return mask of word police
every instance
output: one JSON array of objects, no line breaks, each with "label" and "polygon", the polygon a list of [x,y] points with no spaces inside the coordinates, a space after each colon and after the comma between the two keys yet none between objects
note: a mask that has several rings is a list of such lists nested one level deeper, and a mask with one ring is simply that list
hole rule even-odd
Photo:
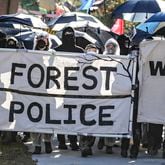
[{"label": "word police", "polygon": [[[111,105],[97,106],[96,106],[92,104],[82,104],[80,110],[77,109],[77,105],[72,104],[64,104],[62,109],[65,111],[66,111],[67,115],[66,119],[61,120],[53,119],[51,118],[53,113],[52,110],[56,111],[54,109],[50,107],[50,104],[46,104],[46,106],[42,106],[42,105],[36,102],[34,102],[30,103],[25,109],[25,105],[21,102],[17,101],[12,101],[10,105],[9,122],[13,122],[14,120],[15,115],[20,115],[24,113],[27,113],[27,116],[30,121],[36,123],[42,121],[40,120],[45,120],[45,123],[48,124],[76,124],[76,120],[79,120],[80,120],[81,124],[87,126],[99,125],[102,126],[111,126],[113,125],[113,121],[111,119],[111,113],[110,113],[115,107]],[[89,118],[88,114],[93,111],[97,111],[98,113],[97,112],[98,115]],[[76,108],[77,110],[78,113],[79,110],[79,118],[74,119],[73,114]],[[34,108],[38,113],[38,115],[34,115],[33,112]]]}]

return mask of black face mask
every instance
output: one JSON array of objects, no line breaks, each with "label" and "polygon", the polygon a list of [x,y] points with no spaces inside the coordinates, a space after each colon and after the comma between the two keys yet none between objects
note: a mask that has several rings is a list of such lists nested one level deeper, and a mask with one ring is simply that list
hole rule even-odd
[{"label": "black face mask", "polygon": [[70,27],[66,28],[63,32],[62,39],[63,44],[75,45],[75,41],[74,30],[71,28]]},{"label": "black face mask", "polygon": [[62,41],[63,41],[64,44],[75,45],[75,37],[71,35],[68,35],[64,36]]}]

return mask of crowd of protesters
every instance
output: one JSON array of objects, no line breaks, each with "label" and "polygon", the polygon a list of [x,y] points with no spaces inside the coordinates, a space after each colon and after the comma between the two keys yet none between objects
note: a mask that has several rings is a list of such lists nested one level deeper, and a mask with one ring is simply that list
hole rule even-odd
[{"label": "crowd of protesters", "polygon": [[[142,123],[137,123],[138,98],[138,86],[135,90],[135,98],[133,120],[133,140],[130,147],[130,139],[126,138],[121,138],[121,156],[126,157],[130,156],[132,158],[137,158],[139,151],[140,145],[147,149],[149,155],[156,155],[159,149],[163,148],[162,157],[165,158],[165,142],[163,143],[162,135],[163,133],[163,125],[148,123],[140,124]],[[61,41],[62,39],[62,45],[58,46],[54,48],[55,51],[74,52],[85,53],[86,57],[92,53],[99,54],[97,53],[108,55],[128,55],[132,49],[139,49],[136,47],[130,47],[130,40],[128,36],[124,35],[119,36],[115,39],[116,38],[111,38],[106,41],[104,45],[104,51],[100,52],[100,48],[94,44],[87,44],[84,50],[82,47],[76,45],[75,32],[73,28],[68,27],[63,30]],[[67,135],[57,134],[58,145],[58,149],[65,150],[69,149],[66,143],[66,139],[68,139],[70,144],[70,148],[74,151],[81,150],[81,156],[85,157],[93,155],[92,148],[96,141],[96,137],[90,136],[86,136],[82,135],[79,137],[75,135]],[[43,139],[45,146],[45,153],[51,153],[53,149],[52,143],[51,143],[53,135],[49,134],[33,133],[24,133],[24,139],[21,141],[31,140],[33,141],[34,149],[33,154],[41,154],[41,143]],[[3,48],[26,49],[25,44],[17,40],[14,36],[8,36],[4,31],[0,31],[0,47]],[[35,36],[34,40],[33,49],[36,50],[48,51],[50,48],[51,42],[49,38],[49,34],[47,32],[43,32]],[[116,144],[117,138],[105,137],[98,137],[98,149],[103,149],[105,145],[105,153],[109,154],[113,154],[113,148]],[[7,143],[11,142],[16,141],[16,136],[18,136],[16,132],[7,132],[3,131],[5,132],[1,132],[1,140]]]}]

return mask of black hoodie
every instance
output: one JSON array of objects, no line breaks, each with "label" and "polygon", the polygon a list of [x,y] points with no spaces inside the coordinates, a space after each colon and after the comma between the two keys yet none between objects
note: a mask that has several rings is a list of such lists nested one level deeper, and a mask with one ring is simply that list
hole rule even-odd
[{"label": "black hoodie", "polygon": [[75,33],[73,29],[74,28],[68,27],[64,29],[62,35],[62,45],[59,45],[61,46],[55,48],[56,51],[60,51],[71,52],[78,52],[82,53],[84,52],[83,48],[82,48],[78,46],[76,46],[75,41]]}]

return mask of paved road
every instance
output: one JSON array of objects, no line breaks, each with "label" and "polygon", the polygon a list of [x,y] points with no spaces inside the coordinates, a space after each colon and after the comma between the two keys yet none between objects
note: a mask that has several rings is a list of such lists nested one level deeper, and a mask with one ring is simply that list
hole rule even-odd
[{"label": "paved road", "polygon": [[33,156],[34,161],[35,160],[37,159],[38,161],[37,165],[128,165],[128,164],[132,165],[136,164],[137,165],[165,165],[165,160],[161,159],[159,156],[156,158],[150,158],[147,156],[143,156],[145,155],[139,156],[140,157],[136,160],[134,160],[127,158],[121,158],[119,155],[115,154],[112,156],[107,155],[99,151],[100,152],[95,152],[93,156],[92,157],[84,158],[80,157],[80,152],[67,151],[63,152],[55,151],[51,154],[47,155],[45,154],[37,156]]},{"label": "paved road", "polygon": [[112,155],[107,155],[105,152],[105,150],[98,150],[96,146],[96,143],[93,149],[93,156],[88,157],[86,158],[82,158],[81,155],[80,151],[72,151],[69,149],[64,151],[60,150],[57,149],[57,142],[54,142],[53,147],[54,145],[54,149],[52,153],[50,154],[44,154],[44,147],[43,150],[43,154],[39,155],[33,155],[33,159],[38,161],[37,165],[129,165],[127,164],[134,165],[165,165],[165,159],[162,159],[161,156],[161,151],[159,151],[159,153],[157,156],[153,157],[151,157],[147,154],[146,153],[145,149],[140,149],[140,153],[138,157],[138,159],[122,158],[121,159],[120,152],[120,147],[114,147],[114,154]]}]

